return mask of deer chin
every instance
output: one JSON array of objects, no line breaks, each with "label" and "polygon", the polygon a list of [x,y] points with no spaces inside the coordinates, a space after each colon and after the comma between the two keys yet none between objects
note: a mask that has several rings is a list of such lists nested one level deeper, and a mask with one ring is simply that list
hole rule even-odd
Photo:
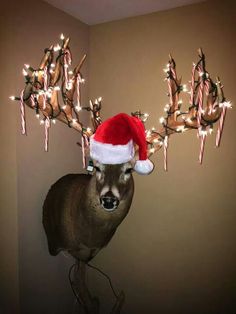
[{"label": "deer chin", "polygon": [[102,206],[105,211],[108,212],[112,212],[116,210],[118,208],[116,207],[109,209],[103,206]]}]

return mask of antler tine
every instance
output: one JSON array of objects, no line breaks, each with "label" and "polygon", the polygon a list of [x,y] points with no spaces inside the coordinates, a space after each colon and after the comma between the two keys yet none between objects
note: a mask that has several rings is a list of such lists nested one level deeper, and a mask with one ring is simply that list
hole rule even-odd
[{"label": "antler tine", "polygon": [[64,41],[63,48],[65,49],[69,46],[70,38],[69,37],[65,40]]},{"label": "antler tine", "polygon": [[81,71],[80,70],[82,67],[87,57],[87,54],[84,54],[79,63],[75,68],[74,71],[74,75],[79,75],[77,74]]},{"label": "antler tine", "polygon": [[42,59],[39,66],[39,69],[43,69],[47,63],[50,56],[51,56],[51,52],[53,51],[53,45],[52,45],[48,48],[50,49],[46,49],[45,54]]}]

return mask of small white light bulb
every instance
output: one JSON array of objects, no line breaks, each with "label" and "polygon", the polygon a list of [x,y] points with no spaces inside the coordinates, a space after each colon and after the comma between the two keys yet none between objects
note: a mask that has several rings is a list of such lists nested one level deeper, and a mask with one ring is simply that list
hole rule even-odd
[{"label": "small white light bulb", "polygon": [[53,50],[56,52],[60,50],[61,48],[62,47],[58,44],[55,46],[54,46]]},{"label": "small white light bulb", "polygon": [[186,84],[183,84],[182,87],[182,91],[184,92],[188,92],[188,90]]},{"label": "small white light bulb", "polygon": [[163,117],[162,116],[159,120],[162,125],[165,121],[165,118]]},{"label": "small white light bulb", "polygon": [[221,108],[225,107],[228,108],[232,108],[232,105],[230,101],[225,101],[219,104],[220,109]]}]

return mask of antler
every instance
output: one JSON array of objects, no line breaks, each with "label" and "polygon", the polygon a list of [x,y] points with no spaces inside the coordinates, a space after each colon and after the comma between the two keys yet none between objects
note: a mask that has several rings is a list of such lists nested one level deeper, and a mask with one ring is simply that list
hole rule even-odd
[{"label": "antler", "polygon": [[[199,162],[202,163],[205,143],[207,134],[212,133],[214,124],[219,121],[216,137],[216,146],[218,147],[220,144],[227,108],[231,107],[231,103],[226,100],[223,93],[223,87],[218,76],[216,83],[213,82],[205,67],[205,57],[201,49],[198,50],[199,60],[197,64],[193,64],[191,81],[190,82],[190,94],[189,107],[187,111],[181,111],[183,103],[179,97],[181,92],[187,92],[186,85],[181,85],[181,79],[177,78],[175,61],[170,54],[169,61],[165,70],[168,86],[169,103],[165,107],[166,117],[161,117],[160,122],[162,126],[159,130],[152,129],[146,131],[146,138],[149,149],[149,155],[153,154],[163,146],[164,150],[164,169],[167,170],[167,153],[169,141],[169,136],[174,133],[181,133],[188,130],[197,129],[198,136],[201,141],[199,157]],[[138,112],[132,114],[138,116],[142,115],[141,120],[146,120],[145,115]]]},{"label": "antler", "polygon": [[[70,127],[78,131],[82,134],[82,148],[83,152],[88,143],[88,138],[93,134],[97,127],[101,122],[100,114],[101,104],[101,98],[93,104],[91,100],[89,110],[91,112],[91,117],[93,125],[93,131],[89,128],[84,126],[80,120],[79,113],[82,109],[89,109],[81,106],[81,96],[80,87],[84,80],[80,71],[86,58],[85,54],[73,71],[69,70],[72,60],[71,52],[69,46],[69,38],[65,39],[63,34],[61,34],[61,44],[53,45],[46,49],[38,69],[35,69],[26,64],[23,73],[27,84],[19,97],[10,96],[11,100],[20,100],[21,118],[22,134],[26,134],[25,111],[24,104],[35,110],[37,118],[43,117],[39,122],[45,125],[45,150],[48,151],[48,141],[49,129],[51,125],[51,120],[54,124],[56,119],[66,124]],[[61,90],[61,98],[64,104],[60,106],[58,92]],[[76,102],[74,99],[76,93]]]},{"label": "antler", "polygon": [[[11,100],[20,100],[21,122],[22,134],[26,134],[25,111],[25,104],[36,112],[37,117],[43,117],[39,122],[45,126],[45,150],[48,151],[48,139],[51,120],[54,124],[57,119],[65,124],[81,133],[81,143],[83,155],[83,163],[85,168],[85,150],[89,145],[89,138],[96,130],[101,123],[100,113],[101,107],[101,98],[92,103],[91,99],[88,107],[81,107],[81,96],[80,87],[84,80],[80,71],[86,58],[85,54],[73,71],[68,71],[72,61],[71,52],[69,46],[69,38],[65,39],[63,34],[61,34],[61,44],[53,45],[46,49],[38,69],[35,69],[30,66],[25,64],[23,71],[26,82],[25,88],[21,93],[20,97],[10,96]],[[162,126],[159,130],[153,128],[146,131],[146,138],[149,149],[149,155],[153,154],[163,146],[164,148],[164,167],[167,171],[167,153],[170,135],[174,133],[181,133],[187,130],[193,129],[197,129],[198,136],[201,142],[200,147],[199,162],[202,163],[207,133],[212,133],[214,124],[219,121],[216,137],[216,147],[220,145],[227,108],[231,107],[231,103],[226,100],[223,93],[223,87],[218,76],[215,83],[213,82],[205,67],[205,57],[201,49],[198,50],[199,60],[197,64],[193,64],[192,73],[190,84],[190,92],[189,107],[187,111],[182,111],[183,102],[179,97],[181,92],[187,92],[186,85],[182,85],[176,74],[176,65],[174,60],[170,54],[169,61],[165,70],[168,87],[169,102],[165,107],[166,117],[161,117],[160,122]],[[90,111],[93,128],[93,132],[90,128],[84,126],[80,120],[79,113],[82,110]],[[131,114],[137,116],[145,123],[149,114],[144,114],[138,111]],[[60,106],[58,92],[61,89],[61,98],[64,106]],[[76,93],[76,103],[74,101]]]}]

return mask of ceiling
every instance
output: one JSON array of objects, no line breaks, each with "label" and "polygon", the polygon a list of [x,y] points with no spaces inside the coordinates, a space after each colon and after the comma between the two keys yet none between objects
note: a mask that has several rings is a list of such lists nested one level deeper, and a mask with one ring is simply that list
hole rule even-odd
[{"label": "ceiling", "polygon": [[73,16],[86,24],[91,25],[107,22],[134,16],[142,15],[154,12],[166,10],[182,6],[200,2],[202,2],[205,0],[44,0],[53,6]]}]

